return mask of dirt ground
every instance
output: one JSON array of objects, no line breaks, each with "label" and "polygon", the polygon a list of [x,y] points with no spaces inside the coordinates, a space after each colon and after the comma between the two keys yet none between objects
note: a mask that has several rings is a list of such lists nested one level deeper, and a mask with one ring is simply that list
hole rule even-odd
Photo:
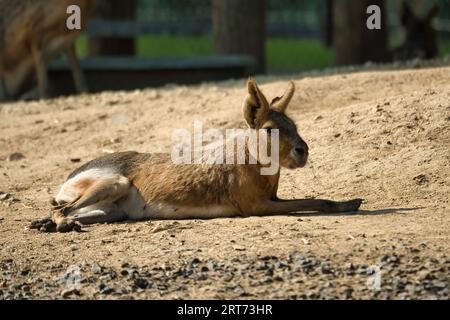
[{"label": "dirt ground", "polygon": [[240,108],[245,95],[244,80],[189,86],[175,86],[131,92],[110,92],[40,101],[0,104],[0,299],[40,298],[109,299],[235,298],[306,299],[327,298],[410,299],[448,299],[450,294],[449,250],[450,230],[450,66],[415,70],[366,72],[310,77],[260,78],[261,88],[268,97],[283,93],[288,79],[294,79],[297,90],[288,112],[297,123],[301,135],[310,146],[310,164],[304,169],[282,171],[279,195],[284,198],[318,197],[339,200],[362,197],[367,201],[358,214],[329,214],[313,213],[284,216],[199,220],[131,222],[83,227],[85,232],[64,234],[39,232],[27,228],[31,221],[49,214],[48,201],[71,171],[84,162],[111,151],[171,152],[171,132],[177,128],[192,128],[194,120],[202,120],[206,127],[234,128],[244,126]]}]

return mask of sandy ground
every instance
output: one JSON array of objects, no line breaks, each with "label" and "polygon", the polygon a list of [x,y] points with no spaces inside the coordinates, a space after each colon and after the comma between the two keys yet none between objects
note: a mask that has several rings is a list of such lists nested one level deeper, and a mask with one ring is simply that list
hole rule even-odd
[{"label": "sandy ground", "polygon": [[[42,233],[27,228],[30,222],[49,213],[48,200],[71,171],[82,163],[107,152],[130,150],[145,152],[170,151],[172,130],[178,128],[191,128],[195,120],[202,120],[206,127],[232,128],[244,126],[240,107],[245,94],[244,80],[186,87],[176,86],[132,92],[119,92],[69,97],[37,102],[20,102],[0,105],[0,299],[35,298],[93,298],[97,299],[162,298],[381,298],[448,299],[450,293],[449,274],[450,205],[450,66],[416,70],[365,72],[317,77],[292,77],[298,88],[288,112],[297,123],[301,134],[310,146],[310,162],[307,168],[282,171],[280,196],[286,198],[320,197],[338,200],[360,197],[366,200],[361,212],[354,214],[303,214],[273,217],[170,221],[154,221],[87,226],[82,233]],[[270,97],[283,92],[288,78],[260,78],[262,91]]]}]

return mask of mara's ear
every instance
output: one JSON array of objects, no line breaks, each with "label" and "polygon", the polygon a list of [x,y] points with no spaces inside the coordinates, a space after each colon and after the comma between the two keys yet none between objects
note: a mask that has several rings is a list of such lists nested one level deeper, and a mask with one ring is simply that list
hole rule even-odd
[{"label": "mara's ear", "polygon": [[439,13],[440,9],[439,5],[436,2],[432,8],[431,8],[426,17],[426,20],[427,22],[431,22],[434,17]]},{"label": "mara's ear", "polygon": [[280,112],[284,113],[294,94],[295,90],[295,85],[293,81],[290,81],[288,87],[283,95],[284,96],[274,98],[271,103],[270,106],[271,108]]},{"label": "mara's ear", "polygon": [[406,1],[404,1],[403,0],[402,5],[401,22],[403,26],[405,26],[409,23],[410,19],[414,19],[415,17],[409,5],[408,5]]},{"label": "mara's ear", "polygon": [[247,86],[248,94],[244,102],[243,109],[243,114],[246,121],[250,128],[258,128],[263,124],[266,119],[269,112],[269,105],[265,97],[258,87],[255,80],[250,77],[247,82]]}]

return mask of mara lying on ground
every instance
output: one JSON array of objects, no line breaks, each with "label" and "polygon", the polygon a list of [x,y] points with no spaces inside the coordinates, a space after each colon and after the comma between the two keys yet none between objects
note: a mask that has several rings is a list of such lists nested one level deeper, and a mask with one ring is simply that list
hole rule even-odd
[{"label": "mara lying on ground", "polygon": [[[35,221],[30,227],[34,228],[64,232],[80,229],[80,224],[106,223],[127,220],[161,219],[208,218],[240,216],[261,216],[303,211],[339,212],[357,211],[362,203],[362,198],[343,202],[315,199],[281,200],[277,196],[280,168],[272,175],[261,175],[260,169],[264,166],[257,158],[255,164],[173,164],[170,154],[157,154],[130,152],[122,152],[100,157],[85,164],[71,173],[52,202],[54,209],[52,217]],[[244,101],[243,110],[244,119],[251,130],[264,130],[270,134],[271,130],[278,129],[279,141],[279,163],[281,167],[293,169],[305,166],[308,158],[308,146],[298,134],[296,124],[284,113],[294,93],[295,87],[292,81],[284,96],[275,98],[270,105],[254,80],[250,79],[247,83],[248,95]],[[250,151],[245,148],[246,158]]]}]

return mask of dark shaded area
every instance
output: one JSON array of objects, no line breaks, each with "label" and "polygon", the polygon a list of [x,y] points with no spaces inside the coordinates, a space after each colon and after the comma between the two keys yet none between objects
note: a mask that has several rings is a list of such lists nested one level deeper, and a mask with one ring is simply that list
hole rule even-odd
[{"label": "dark shaded area", "polygon": [[[116,55],[135,55],[135,39],[131,37],[118,36],[120,37],[91,37],[89,40],[89,56]],[[107,20],[116,21],[127,20],[132,21],[136,19],[137,0],[96,0],[96,17]]]},{"label": "dark shaded area", "polygon": [[[215,57],[172,59],[141,59],[130,57],[106,57],[85,59],[80,63],[85,73],[90,92],[98,92],[108,90],[130,90],[161,86],[168,84],[192,84],[204,81],[216,81],[244,77],[250,73],[249,69],[254,65],[254,61],[251,57],[241,56],[213,56]],[[49,70],[54,94],[70,94],[74,89],[70,71],[63,60],[52,64]]]}]

